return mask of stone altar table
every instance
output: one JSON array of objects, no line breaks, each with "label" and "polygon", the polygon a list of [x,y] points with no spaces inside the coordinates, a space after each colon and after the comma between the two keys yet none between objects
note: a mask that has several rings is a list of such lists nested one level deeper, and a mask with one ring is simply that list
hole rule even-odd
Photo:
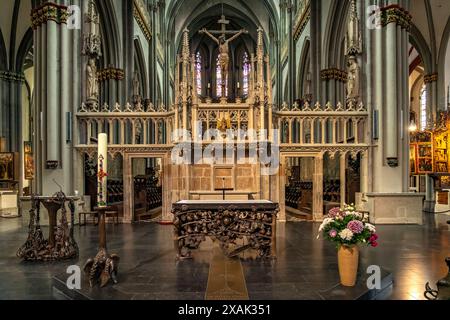
[{"label": "stone altar table", "polygon": [[277,214],[279,210],[279,204],[268,201],[250,200],[251,201],[229,200],[208,201],[186,200],[172,204],[172,211],[174,218],[174,243],[178,259],[184,259],[191,258],[191,249],[197,249],[207,236],[220,242],[221,247],[229,257],[233,257],[246,250],[251,249],[256,250],[260,258],[276,258],[276,230]]}]

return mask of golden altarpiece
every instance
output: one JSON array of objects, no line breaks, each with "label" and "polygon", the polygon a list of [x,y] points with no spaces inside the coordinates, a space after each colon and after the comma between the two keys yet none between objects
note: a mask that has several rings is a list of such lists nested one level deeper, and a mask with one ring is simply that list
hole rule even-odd
[{"label": "golden altarpiece", "polygon": [[425,188],[420,184],[420,177],[428,176],[432,178],[435,192],[436,211],[444,211],[450,209],[450,198],[449,194],[450,186],[450,161],[449,154],[450,120],[448,112],[441,112],[438,120],[433,129],[416,132],[412,132],[410,138],[410,163],[411,187],[415,189]]}]

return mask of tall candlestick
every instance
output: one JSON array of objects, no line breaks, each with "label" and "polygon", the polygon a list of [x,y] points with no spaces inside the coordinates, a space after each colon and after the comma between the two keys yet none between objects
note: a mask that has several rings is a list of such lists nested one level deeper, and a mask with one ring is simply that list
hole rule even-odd
[{"label": "tall candlestick", "polygon": [[107,207],[107,160],[108,156],[107,149],[108,145],[107,144],[107,134],[103,133],[98,135],[98,177],[97,200],[97,207]]}]

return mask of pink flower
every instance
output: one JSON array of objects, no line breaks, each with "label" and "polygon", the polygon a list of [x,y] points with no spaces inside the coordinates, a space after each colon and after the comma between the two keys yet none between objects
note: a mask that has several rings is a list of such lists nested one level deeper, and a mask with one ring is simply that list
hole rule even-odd
[{"label": "pink flower", "polygon": [[372,248],[373,247],[377,247],[378,246],[378,242],[374,241],[372,242],[371,243]]},{"label": "pink flower", "polygon": [[353,220],[348,223],[347,228],[353,232],[355,234],[360,234],[362,233],[364,229],[364,225],[361,221],[357,220]]},{"label": "pink flower", "polygon": [[329,216],[330,218],[334,218],[340,215],[341,211],[339,207],[334,207],[336,208],[332,208],[329,212]]},{"label": "pink flower", "polygon": [[378,239],[379,238],[377,234],[372,234],[370,238],[369,239],[369,243],[376,242]]},{"label": "pink flower", "polygon": [[332,238],[335,238],[337,235],[338,234],[336,230],[332,229],[334,230],[330,230],[329,232],[329,236]]}]

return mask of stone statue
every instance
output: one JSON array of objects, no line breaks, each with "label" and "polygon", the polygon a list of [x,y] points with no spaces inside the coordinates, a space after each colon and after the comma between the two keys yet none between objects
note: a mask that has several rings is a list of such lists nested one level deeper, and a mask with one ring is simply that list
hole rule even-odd
[{"label": "stone statue", "polygon": [[358,17],[358,13],[356,4],[356,0],[351,0],[350,15],[348,23],[346,38],[346,55],[356,55],[361,53],[362,42],[361,37],[361,33],[359,28],[360,22]]},{"label": "stone statue", "polygon": [[360,85],[359,82],[359,72],[360,70],[357,61],[356,57],[352,56],[349,56],[348,61],[348,71],[347,92],[347,99],[357,99],[359,96]]},{"label": "stone statue", "polygon": [[100,21],[96,6],[94,1],[90,1],[88,5],[88,10],[85,16],[85,22],[86,32],[84,36],[83,54],[93,57],[95,56],[97,57],[101,56],[101,48],[100,25]]},{"label": "stone statue", "polygon": [[98,101],[99,92],[98,87],[97,68],[96,63],[94,58],[90,58],[86,68],[87,76],[87,101],[95,102]]},{"label": "stone statue", "polygon": [[89,34],[94,35],[94,36],[99,35],[99,26],[98,28],[99,20],[99,16],[98,16],[94,2],[90,1],[89,5],[86,22],[89,24]]}]

